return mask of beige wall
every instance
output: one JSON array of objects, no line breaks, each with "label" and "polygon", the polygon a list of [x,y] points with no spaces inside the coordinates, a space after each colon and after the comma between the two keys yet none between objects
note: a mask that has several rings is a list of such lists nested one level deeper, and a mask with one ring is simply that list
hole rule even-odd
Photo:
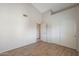
[{"label": "beige wall", "polygon": [[[46,12],[46,13],[41,15],[31,4],[0,4],[0,52],[3,52],[8,50],[13,49],[26,45],[33,43],[37,41],[36,39],[37,35],[35,34],[37,34],[36,25],[37,23],[41,23],[41,19],[42,21],[42,25],[41,28],[42,26],[41,38],[44,42],[45,41],[58,44],[72,48],[76,49],[76,47],[79,52],[79,38],[78,40],[79,36],[78,38],[79,32],[78,34],[79,30],[79,15],[78,17],[79,13],[79,7],[76,7],[72,9],[67,10],[51,16],[50,13],[51,12]],[[29,17],[24,17],[23,14],[27,14],[28,16]],[[77,24],[77,29],[76,27]],[[77,19],[77,23],[76,21]],[[75,36],[76,34],[76,38]],[[42,16],[42,19],[41,18]]]},{"label": "beige wall", "polygon": [[[43,26],[42,27],[46,26],[44,24],[47,24],[46,29],[44,28],[42,28],[42,35],[41,33],[42,37],[42,40],[45,41],[58,44],[68,47],[75,49],[77,48],[77,42],[78,44],[77,40],[78,40],[76,36],[77,35],[76,30],[77,30],[76,25],[77,25],[76,20],[78,20],[79,18],[78,19],[79,15],[78,17],[79,13],[79,6],[77,7],[63,11],[59,13],[52,15],[51,16],[49,11],[43,14],[43,24],[44,22]],[[44,34],[45,33],[47,34]],[[79,47],[79,44],[78,45]]]},{"label": "beige wall", "polygon": [[[12,49],[20,47],[26,45],[36,42],[36,24],[41,22],[41,16],[39,12],[30,4],[0,4],[0,52],[2,52]],[[24,17],[23,14],[29,15],[27,16],[29,17]]]}]

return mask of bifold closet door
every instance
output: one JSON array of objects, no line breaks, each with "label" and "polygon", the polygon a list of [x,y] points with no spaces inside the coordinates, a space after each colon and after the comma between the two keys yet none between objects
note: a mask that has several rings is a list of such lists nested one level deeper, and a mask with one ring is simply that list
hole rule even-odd
[{"label": "bifold closet door", "polygon": [[76,32],[76,26],[75,21],[71,19],[66,19],[68,20],[64,19],[59,19],[55,18],[57,19],[50,21],[53,23],[48,23],[47,32],[47,41],[49,42],[58,44],[64,46],[71,48],[76,49],[76,36],[75,38]]},{"label": "bifold closet door", "polygon": [[[76,36],[75,38],[76,32],[76,26],[75,21],[71,19],[66,19],[68,20],[64,19],[60,18],[62,19],[60,19],[53,17],[53,19],[48,21],[51,21],[46,24],[42,24],[41,27],[41,31],[42,29],[41,34],[42,40],[50,43],[54,43],[67,47],[71,48],[76,49]],[[54,19],[55,19],[55,20],[54,21]]]},{"label": "bifold closet door", "polygon": [[45,23],[41,24],[41,39],[42,41],[46,41],[47,43],[47,28]]},{"label": "bifold closet door", "polygon": [[63,19],[62,21],[61,19],[60,26],[60,31],[61,29],[60,34],[61,38],[60,41],[61,43],[60,44],[68,47],[76,49],[76,25],[75,21],[71,19],[66,19],[68,20]]}]

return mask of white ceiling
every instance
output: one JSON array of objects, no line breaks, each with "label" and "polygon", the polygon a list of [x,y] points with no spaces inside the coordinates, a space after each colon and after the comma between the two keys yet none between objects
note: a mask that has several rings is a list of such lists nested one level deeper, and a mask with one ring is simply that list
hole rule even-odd
[{"label": "white ceiling", "polygon": [[63,9],[69,7],[73,5],[75,5],[75,3],[32,3],[32,5],[36,8],[42,13],[43,13],[51,9],[55,12]]}]

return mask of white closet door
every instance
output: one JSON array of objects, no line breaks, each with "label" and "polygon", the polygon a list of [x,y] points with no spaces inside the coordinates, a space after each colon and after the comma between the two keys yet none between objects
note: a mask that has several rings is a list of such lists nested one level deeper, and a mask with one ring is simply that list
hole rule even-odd
[{"label": "white closet door", "polygon": [[54,19],[56,20],[52,20],[52,23],[48,23],[48,27],[45,29],[47,30],[45,36],[46,34],[46,41],[51,43],[55,43],[60,45],[72,48],[74,48],[75,50],[76,46],[76,36],[75,38],[76,32],[76,26],[75,21],[70,19],[71,20],[67,19],[69,20],[61,19]]},{"label": "white closet door", "polygon": [[48,22],[48,27],[46,28],[47,30],[47,38],[48,42],[55,43],[59,44],[60,42],[60,22],[59,21],[55,19],[56,20],[52,20],[49,24]]},{"label": "white closet door", "polygon": [[48,23],[48,27],[45,29],[47,29],[46,33],[47,31],[47,39],[45,39],[49,42],[58,44],[64,46],[71,48],[76,49],[76,36],[75,38],[76,32],[76,24],[74,19],[72,18],[74,17],[70,17],[69,14],[67,16],[65,12],[65,14],[60,13],[62,14],[59,14],[51,16]]},{"label": "white closet door", "polygon": [[62,21],[61,19],[60,30],[60,38],[61,36],[60,43],[61,45],[65,46],[76,49],[76,36],[75,38],[76,32],[76,25],[75,21],[71,19],[66,19],[68,20],[63,19]]},{"label": "white closet door", "polygon": [[47,31],[46,33],[47,28],[46,30],[46,24],[44,23],[45,24],[41,24],[41,40],[46,41],[47,41],[47,36],[46,38],[47,35]]}]

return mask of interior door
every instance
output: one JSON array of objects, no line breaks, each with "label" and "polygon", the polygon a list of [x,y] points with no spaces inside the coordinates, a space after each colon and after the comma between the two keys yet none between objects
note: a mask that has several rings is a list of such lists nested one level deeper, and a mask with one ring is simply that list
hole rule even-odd
[{"label": "interior door", "polygon": [[66,20],[67,19],[62,19],[58,20],[60,19],[54,19],[56,20],[52,21],[51,25],[49,22],[50,25],[48,27],[48,31],[47,31],[48,33],[47,37],[49,38],[47,40],[50,42],[58,44],[64,46],[71,48],[76,49],[76,36],[75,38],[76,32],[76,25],[74,20],[70,19]]},{"label": "interior door", "polygon": [[41,39],[41,24],[37,24],[37,41],[40,41]]},{"label": "interior door", "polygon": [[42,32],[41,34],[42,40],[47,42],[54,43],[64,46],[71,48],[76,49],[76,36],[75,38],[76,32],[76,25],[75,21],[71,19],[67,19],[66,21],[66,19],[62,19],[61,17],[61,19],[55,18],[53,16],[53,20],[50,20],[52,21],[48,20],[51,21],[46,24],[42,24],[41,29],[42,29],[41,33]]},{"label": "interior door", "polygon": [[60,44],[68,47],[76,49],[76,36],[75,38],[76,34],[76,24],[74,20],[70,19],[66,20],[61,20],[60,25]]}]

